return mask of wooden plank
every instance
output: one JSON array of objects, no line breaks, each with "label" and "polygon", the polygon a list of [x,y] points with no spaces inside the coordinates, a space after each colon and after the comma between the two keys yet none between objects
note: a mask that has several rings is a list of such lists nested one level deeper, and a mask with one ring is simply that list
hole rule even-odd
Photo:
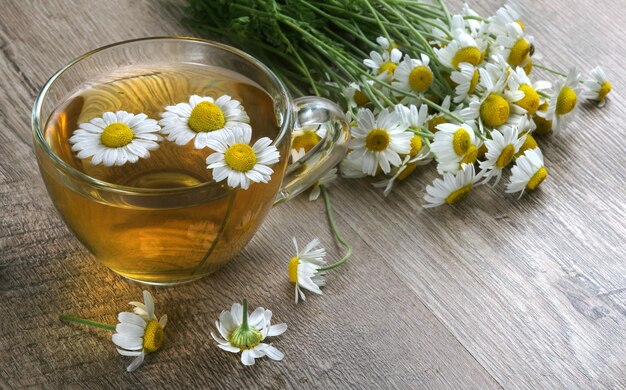
[{"label": "wooden plank", "polygon": [[[142,287],[117,276],[96,263],[67,230],[47,198],[32,155],[28,122],[31,103],[38,89],[53,70],[83,52],[107,43],[141,36],[191,33],[178,23],[177,7],[162,8],[150,1],[53,1],[42,3],[10,2],[0,17],[0,85],[4,94],[0,96],[2,128],[0,135],[0,205],[2,209],[0,275],[0,386],[13,388],[36,387],[116,388],[129,386],[141,388],[170,387],[177,384],[192,388],[220,387],[313,388],[369,387],[375,383],[383,387],[496,388],[498,384],[421,301],[381,259],[370,255],[376,245],[365,242],[358,233],[342,223],[347,236],[356,248],[354,260],[341,274],[330,275],[325,297],[313,297],[303,305],[294,306],[291,302],[293,291],[285,278],[293,231],[301,241],[320,236],[332,251],[321,204],[298,199],[274,210],[260,231],[242,254],[220,273],[199,282],[173,288],[149,288],[157,298],[157,309],[169,315],[165,346],[159,353],[149,357],[145,366],[132,375],[123,371],[129,361],[116,355],[108,332],[61,324],[56,317],[63,312],[114,323],[117,312],[128,308],[126,302],[138,297]],[[288,356],[284,362],[259,361],[254,369],[242,368],[236,357],[218,350],[208,335],[220,310],[246,295],[254,305],[265,305],[274,311],[276,320],[288,322],[290,330],[274,342]],[[349,220],[353,208],[341,205],[338,211],[341,220]]]}]

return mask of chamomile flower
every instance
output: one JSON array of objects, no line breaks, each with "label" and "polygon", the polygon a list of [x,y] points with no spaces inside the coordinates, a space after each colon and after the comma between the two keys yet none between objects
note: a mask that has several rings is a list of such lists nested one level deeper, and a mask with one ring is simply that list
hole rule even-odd
[{"label": "chamomile flower", "polygon": [[[441,124],[451,122],[455,122],[454,118],[449,118],[442,112],[436,112],[427,117],[426,121],[428,129],[432,134],[438,131],[437,126]],[[442,102],[440,106],[446,111],[450,111],[451,105],[451,96],[447,95]],[[460,117],[460,110],[464,107],[459,104],[453,112],[455,114]]]},{"label": "chamomile flower", "polygon": [[91,157],[91,165],[103,164],[108,167],[116,165],[121,166],[128,162],[135,163],[141,158],[148,158],[151,151],[158,149],[162,137],[157,134],[161,129],[156,120],[150,119],[144,114],[132,114],[125,111],[105,112],[101,118],[95,118],[86,123],[81,123],[78,128],[68,140],[72,145],[72,151],[77,152],[77,157],[83,159]]},{"label": "chamomile flower", "polygon": [[132,363],[127,367],[127,371],[132,371],[139,367],[144,361],[145,355],[156,351],[160,348],[163,341],[163,330],[167,323],[167,316],[163,315],[159,320],[155,315],[153,298],[148,291],[143,291],[144,303],[138,302],[129,303],[134,306],[134,313],[126,312],[119,313],[118,318],[119,322],[116,327],[116,332],[112,337],[112,341],[118,346],[117,350],[120,355],[136,357]]},{"label": "chamomile flower", "polygon": [[280,335],[287,330],[287,325],[283,323],[275,325],[271,325],[272,312],[261,307],[255,309],[250,316],[248,312],[248,302],[245,298],[242,305],[234,302],[229,312],[226,310],[222,311],[215,325],[220,335],[211,332],[211,335],[216,342],[218,347],[223,350],[234,353],[241,353],[241,361],[244,365],[249,366],[254,365],[255,359],[267,356],[269,358],[276,361],[280,361],[284,358],[284,354],[272,345],[263,342],[266,338]]},{"label": "chamomile flower", "polygon": [[317,125],[311,125],[305,126],[296,130],[292,134],[292,149],[298,150],[302,149],[306,152],[310,151],[313,148],[325,137],[326,133],[326,129],[324,126],[315,124]]},{"label": "chamomile flower", "polygon": [[541,97],[538,92],[543,92],[551,88],[551,83],[547,81],[539,80],[533,83],[527,75],[523,68],[517,67],[511,74],[508,84],[509,90],[519,90],[524,93],[524,97],[520,100],[516,101],[515,104],[523,108],[530,115],[534,115],[537,111],[541,103]]},{"label": "chamomile flower", "polygon": [[479,162],[480,170],[479,177],[484,178],[483,183],[488,183],[491,179],[495,177],[494,187],[499,182],[503,169],[508,166],[526,139],[526,135],[518,138],[518,131],[516,127],[504,127],[502,131],[497,130],[491,131],[491,139],[484,142],[487,148],[485,156],[486,160]]},{"label": "chamomile flower", "polygon": [[589,80],[584,82],[585,90],[582,95],[584,98],[592,100],[597,102],[598,107],[604,106],[607,95],[612,91],[612,85],[609,81],[603,69],[599,66],[591,71],[594,80]]},{"label": "chamomile flower", "polygon": [[531,149],[526,151],[523,156],[519,157],[516,162],[511,171],[510,183],[508,183],[506,191],[508,193],[520,193],[519,197],[521,197],[526,189],[531,190],[535,189],[544,181],[548,174],[548,173],[544,165],[543,157],[540,149],[536,148],[537,149]]},{"label": "chamomile flower", "polygon": [[295,285],[295,303],[297,304],[299,299],[306,300],[302,288],[317,294],[322,294],[321,288],[325,285],[324,272],[319,270],[327,263],[324,259],[326,252],[324,248],[319,247],[320,242],[317,238],[311,241],[300,251],[295,238],[292,239],[296,250],[296,255],[290,259],[288,266],[288,272],[290,281]]},{"label": "chamomile flower", "polygon": [[456,70],[451,73],[450,79],[456,84],[454,102],[456,103],[460,103],[465,100],[468,95],[472,94],[475,90],[479,80],[479,71],[473,64],[463,62],[459,64],[459,70]]},{"label": "chamomile flower", "polygon": [[548,107],[547,111],[537,111],[538,115],[541,116],[547,120],[551,120],[553,133],[556,134],[566,127],[569,122],[575,117],[578,107],[577,100],[582,91],[579,81],[580,75],[575,68],[571,68],[568,73],[567,79],[557,81],[554,86],[554,91],[548,103]]},{"label": "chamomile flower", "polygon": [[391,52],[394,48],[397,49],[398,47],[397,43],[394,41],[390,41],[385,37],[381,36],[375,39],[378,44],[384,51]]},{"label": "chamomile flower", "polygon": [[357,126],[351,130],[353,138],[348,144],[352,151],[348,156],[349,159],[360,159],[362,163],[361,168],[363,172],[369,175],[375,175],[379,166],[384,173],[389,173],[392,166],[397,166],[401,164],[400,154],[407,154],[410,150],[410,140],[414,134],[406,132],[407,126],[396,111],[381,110],[376,119],[369,109],[361,109],[357,115]]},{"label": "chamomile flower", "polygon": [[420,156],[412,157],[409,155],[405,156],[400,166],[394,169],[392,176],[384,180],[371,184],[376,188],[384,188],[383,194],[386,198],[390,194],[397,181],[403,181],[413,173],[418,166],[428,164],[432,160],[426,157],[430,154],[426,153]]},{"label": "chamomile flower", "polygon": [[418,129],[422,129],[425,125],[426,121],[428,117],[428,106],[425,104],[420,105],[419,108],[415,105],[411,105],[407,106],[399,104],[395,106],[395,111],[399,114],[401,119],[408,127]]},{"label": "chamomile flower", "polygon": [[370,58],[363,60],[364,65],[370,68],[374,74],[382,80],[389,81],[392,79],[402,57],[402,52],[396,48],[392,48],[390,52],[386,50],[381,54],[375,51],[370,51]]},{"label": "chamomile flower", "polygon": [[477,143],[474,130],[470,125],[465,123],[460,125],[448,123],[437,125],[438,132],[434,136],[434,140],[431,144],[431,150],[435,156],[437,163],[437,169],[439,173],[454,172],[458,171],[463,163],[470,164],[476,161],[479,147]]},{"label": "chamomile flower", "polygon": [[420,60],[413,59],[407,54],[394,72],[394,77],[396,81],[392,82],[392,86],[409,93],[414,93],[421,94],[428,90],[433,81],[433,73],[429,66],[430,58],[426,55],[421,53]]},{"label": "chamomile flower", "polygon": [[525,34],[523,29],[519,23],[515,22],[507,23],[502,34],[497,35],[496,42],[499,48],[498,52],[512,67],[523,66],[527,62],[530,56],[533,38]]},{"label": "chamomile flower", "polygon": [[495,15],[489,19],[489,28],[491,33],[496,36],[506,33],[506,26],[511,23],[517,23],[523,31],[525,28],[524,24],[521,19],[523,15],[523,10],[520,4],[516,1],[508,1],[505,5],[497,10]]},{"label": "chamomile flower", "polygon": [[368,175],[361,170],[362,162],[363,158],[362,157],[358,159],[353,159],[346,157],[341,162],[339,166],[340,175],[345,178],[352,179],[362,178]]},{"label": "chamomile flower", "polygon": [[467,196],[471,190],[476,180],[475,172],[473,164],[464,164],[461,170],[455,173],[448,173],[444,174],[443,179],[439,178],[435,179],[432,185],[427,185],[424,198],[427,203],[422,206],[425,208],[430,208],[439,206],[445,204],[455,204]]},{"label": "chamomile flower", "polygon": [[485,126],[491,128],[496,128],[503,125],[514,125],[519,120],[519,116],[526,113],[524,109],[514,103],[524,98],[524,92],[517,90],[513,91],[504,88],[508,79],[504,73],[498,80],[494,81],[490,73],[486,69],[480,68],[480,83],[481,96],[473,96],[470,101],[469,106],[461,110],[460,114],[463,119],[467,121],[472,120],[478,120],[480,130]]},{"label": "chamomile flower", "polygon": [[[361,90],[361,86],[356,83],[350,83],[348,87],[344,91],[344,96],[348,102],[348,107],[362,107],[369,103],[370,101],[366,94]],[[374,83],[373,80],[366,80],[373,88],[372,84]]]},{"label": "chamomile flower", "polygon": [[459,33],[444,47],[440,49],[435,49],[441,63],[453,69],[459,70],[459,63],[468,63],[476,67],[482,60],[482,53],[475,39],[470,34],[464,33]]},{"label": "chamomile flower", "polygon": [[327,187],[333,182],[337,179],[337,168],[332,168],[327,172],[315,183],[311,189],[309,196],[309,201],[314,201],[318,199],[321,192],[321,186]]},{"label": "chamomile flower", "polygon": [[168,139],[179,145],[184,145],[193,140],[195,149],[201,149],[208,146],[207,141],[219,135],[225,130],[235,127],[248,126],[249,118],[240,102],[227,95],[222,96],[215,100],[211,97],[194,95],[187,102],[179,103],[173,106],[167,106],[162,114],[159,123],[163,127],[161,131]]},{"label": "chamomile flower", "polygon": [[277,148],[271,144],[271,139],[267,137],[260,138],[250,147],[252,131],[249,126],[239,126],[225,129],[213,138],[207,140],[205,145],[215,151],[206,158],[207,168],[212,169],[213,178],[217,183],[227,179],[228,185],[233,188],[240,187],[245,190],[249,188],[251,182],[262,183],[268,183],[274,171],[270,166],[277,163],[280,157]]}]

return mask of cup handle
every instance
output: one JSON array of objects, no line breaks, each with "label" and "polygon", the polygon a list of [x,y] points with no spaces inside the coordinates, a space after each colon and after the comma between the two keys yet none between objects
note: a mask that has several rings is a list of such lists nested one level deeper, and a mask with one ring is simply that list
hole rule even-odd
[{"label": "cup handle", "polygon": [[348,150],[347,143],[350,138],[350,125],[345,115],[337,105],[329,100],[321,97],[308,96],[295,99],[293,103],[293,109],[295,113],[295,119],[292,137],[305,128],[309,128],[323,134],[320,141],[297,161],[287,167],[283,185],[275,200],[275,205],[294,197],[313,185],[326,173],[337,165],[345,156]]}]

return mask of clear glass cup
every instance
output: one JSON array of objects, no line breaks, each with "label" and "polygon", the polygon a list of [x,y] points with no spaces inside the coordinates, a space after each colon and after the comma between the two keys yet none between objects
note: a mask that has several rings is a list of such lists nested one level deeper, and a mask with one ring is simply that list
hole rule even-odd
[{"label": "clear glass cup", "polygon": [[[121,42],[94,50],[76,59],[58,71],[48,80],[35,100],[32,116],[35,155],[50,197],[69,228],[97,260],[124,277],[141,282],[159,285],[179,284],[197,279],[214,272],[241,250],[251,238],[272,206],[293,197],[312,185],[345,156],[349,137],[349,125],[344,114],[334,103],[319,97],[291,98],[284,84],[265,65],[246,53],[225,45],[200,39],[179,37],[156,37]],[[245,190],[228,188],[225,184],[208,181],[189,187],[163,188],[145,188],[117,185],[88,176],[64,161],[52,151],[44,132],[51,114],[78,88],[88,84],[102,74],[138,64],[145,65],[165,63],[172,64],[195,63],[225,68],[243,75],[255,82],[272,97],[278,130],[272,141],[280,153],[280,162],[273,167],[275,171],[269,183],[257,183],[252,186],[266,186],[252,198]],[[293,132],[308,126],[323,126],[327,130],[320,142],[295,164],[288,165]]]}]

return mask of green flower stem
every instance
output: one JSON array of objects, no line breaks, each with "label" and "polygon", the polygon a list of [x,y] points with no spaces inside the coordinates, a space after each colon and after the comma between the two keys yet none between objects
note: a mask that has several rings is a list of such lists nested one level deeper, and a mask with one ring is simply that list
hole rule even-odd
[{"label": "green flower stem", "polygon": [[443,1],[444,0],[437,0],[437,2],[441,8],[449,25],[451,25],[452,19],[451,15],[447,7]]},{"label": "green flower stem", "polygon": [[338,229],[334,220],[333,212],[331,203],[329,195],[325,186],[321,185],[320,187],[321,193],[323,197],[328,221],[334,236],[338,242],[346,248],[346,252],[342,258],[333,264],[319,269],[319,271],[328,271],[336,268],[342,265],[349,259],[352,254],[352,247],[342,236]]},{"label": "green flower stem", "polygon": [[243,318],[242,323],[240,329],[245,331],[249,329],[248,318],[248,302],[246,298],[243,299],[242,307],[243,305],[242,312],[243,310],[242,316]]},{"label": "green flower stem", "polygon": [[563,77],[567,77],[567,74],[558,70],[551,68],[550,67],[535,63],[533,63],[533,67],[537,67],[537,68],[545,70],[552,73]]},{"label": "green flower stem", "polygon": [[383,23],[382,23],[378,13],[376,11],[369,1],[370,0],[364,0],[364,4],[369,8],[373,15],[375,19],[378,26],[385,36],[390,44],[393,42]]},{"label": "green flower stem", "polygon": [[112,331],[116,331],[116,326],[95,321],[88,320],[83,318],[69,315],[60,315],[58,320],[65,322],[72,322],[84,325],[96,327],[107,330]]},{"label": "green flower stem", "polygon": [[409,131],[417,135],[419,135],[426,138],[434,138],[434,134],[426,129],[422,128],[414,127],[409,127],[408,130]]}]

